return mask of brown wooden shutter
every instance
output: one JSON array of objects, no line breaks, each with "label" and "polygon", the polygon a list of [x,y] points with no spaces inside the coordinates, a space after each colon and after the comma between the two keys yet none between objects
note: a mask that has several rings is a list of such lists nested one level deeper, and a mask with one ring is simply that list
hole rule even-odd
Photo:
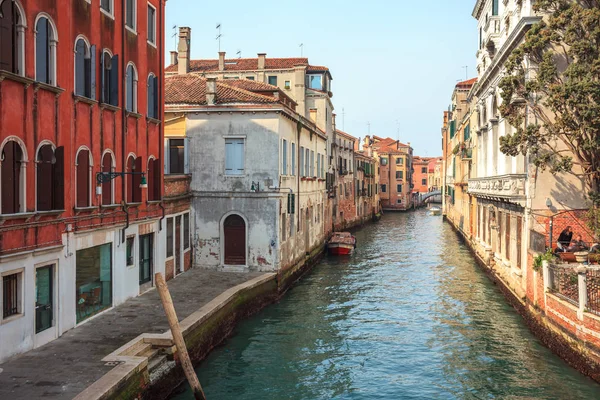
[{"label": "brown wooden shutter", "polygon": [[119,91],[119,55],[114,55],[111,59],[110,80],[109,87],[110,85],[109,98],[110,96],[108,103],[111,105],[115,106],[115,107],[119,105],[118,99]]},{"label": "brown wooden shutter", "polygon": [[2,214],[13,214],[19,212],[20,206],[19,202],[20,192],[20,171],[21,151],[19,145],[13,141],[9,141],[4,147],[2,154],[3,158],[1,167],[2,203]]},{"label": "brown wooden shutter", "polygon": [[16,28],[14,1],[6,0],[0,3],[0,70],[4,70],[17,73],[15,66],[16,64]]},{"label": "brown wooden shutter", "polygon": [[[133,193],[132,189],[133,187],[134,175],[126,175],[127,182],[126,189],[126,202],[130,203],[134,202],[133,197]],[[127,166],[128,170],[127,172],[136,172],[134,171],[135,165],[135,159],[132,157],[130,157],[127,162]]]},{"label": "brown wooden shutter", "polygon": [[54,151],[50,145],[44,145],[39,149],[36,166],[37,169],[36,184],[37,211],[47,211],[52,210],[53,197],[53,170],[52,159],[54,156]]},{"label": "brown wooden shutter", "polygon": [[151,201],[155,200],[154,193],[155,195],[155,184],[154,177],[155,173],[154,168],[154,160],[150,160],[148,164],[147,177],[147,182],[148,186],[147,195],[148,201]]},{"label": "brown wooden shutter", "polygon": [[53,167],[53,208],[56,210],[65,210],[64,199],[64,147],[56,147],[54,155],[56,161]]},{"label": "brown wooden shutter", "polygon": [[154,185],[154,200],[161,200],[162,196],[161,195],[161,178],[162,164],[160,159],[156,159],[155,161],[154,159],[154,167],[153,165],[154,173],[153,179]]},{"label": "brown wooden shutter", "polygon": [[76,176],[77,180],[77,201],[76,203],[77,207],[89,207],[89,169],[90,165],[89,160],[89,150],[81,150],[78,155],[77,160],[77,172]]},{"label": "brown wooden shutter", "polygon": [[517,229],[516,237],[517,255],[516,253],[517,261],[516,259],[517,267],[521,269],[522,247],[521,243],[522,235],[522,218],[521,216],[517,216],[517,225],[516,229]]},{"label": "brown wooden shutter", "polygon": [[505,243],[506,259],[510,261],[510,240],[511,220],[511,215],[508,213],[506,213],[506,217],[505,238]]},{"label": "brown wooden shutter", "polygon": [[[102,183],[102,205],[110,205],[112,202],[112,181]],[[102,172],[106,172],[108,173],[112,172],[112,157],[110,153],[106,153],[103,158],[102,163]]]},{"label": "brown wooden shutter", "polygon": [[96,85],[97,87],[96,78],[96,52],[97,50],[95,45],[90,46],[90,53],[89,76],[89,84],[90,86],[89,97],[94,100],[96,99]]},{"label": "brown wooden shutter", "polygon": [[142,201],[142,189],[140,188],[141,180],[141,172],[143,172],[142,161],[142,157],[136,157],[134,166],[136,174],[134,175],[132,180],[133,184],[133,202],[137,203]]}]

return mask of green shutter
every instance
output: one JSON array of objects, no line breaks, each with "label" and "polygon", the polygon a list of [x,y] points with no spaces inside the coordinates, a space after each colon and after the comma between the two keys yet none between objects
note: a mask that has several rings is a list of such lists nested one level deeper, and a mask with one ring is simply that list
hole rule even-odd
[{"label": "green shutter", "polygon": [[453,175],[452,175],[454,179],[456,176],[456,157],[453,157]]},{"label": "green shutter", "polygon": [[464,141],[469,140],[470,136],[470,125],[467,125],[464,129]]},{"label": "green shutter", "polygon": [[454,120],[450,122],[450,138],[452,139],[455,135],[455,122]]}]

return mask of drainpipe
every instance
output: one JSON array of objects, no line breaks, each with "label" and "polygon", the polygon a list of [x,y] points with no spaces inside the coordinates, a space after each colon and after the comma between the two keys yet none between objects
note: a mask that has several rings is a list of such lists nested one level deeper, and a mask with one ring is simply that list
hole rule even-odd
[{"label": "drainpipe", "polygon": [[[122,21],[121,26],[121,32],[122,36],[121,41],[121,69],[122,73],[121,86],[121,98],[122,132],[121,136],[122,156],[122,167],[124,172],[126,165],[126,142],[125,135],[127,123],[125,91],[126,87],[126,74],[125,51],[125,21]],[[126,190],[125,177],[122,177],[122,199],[123,209],[126,214],[126,226],[122,230],[121,244],[125,242],[126,229],[129,227],[129,214],[126,205]],[[126,11],[126,2],[123,0],[121,14],[125,19]]]},{"label": "drainpipe", "polygon": [[[160,129],[164,131],[164,109],[162,100],[164,91],[164,51],[160,52],[159,76],[160,82],[159,86],[160,88],[157,94],[159,107]],[[160,181],[162,185],[161,192],[161,196],[159,206],[162,211],[162,215],[159,221],[159,231],[162,231],[163,221],[165,218],[165,210],[163,198],[164,194],[164,169],[161,165],[160,170],[162,174],[162,178]],[[164,32],[164,7],[163,0],[159,0],[159,23],[160,25],[159,32]],[[159,159],[161,159],[164,166],[164,134],[162,135],[158,135],[159,155]],[[159,36],[160,49],[164,49],[164,34]]]},{"label": "drainpipe", "polygon": [[[296,229],[298,229],[300,225],[300,217],[299,213],[300,205],[300,191],[301,173],[303,166],[299,166],[297,170],[297,185],[298,203],[298,207],[295,207],[297,222]],[[299,115],[297,127],[297,144],[296,149],[297,153],[296,158],[299,164],[300,156],[300,150],[301,152],[300,142],[302,126],[301,120]]]}]

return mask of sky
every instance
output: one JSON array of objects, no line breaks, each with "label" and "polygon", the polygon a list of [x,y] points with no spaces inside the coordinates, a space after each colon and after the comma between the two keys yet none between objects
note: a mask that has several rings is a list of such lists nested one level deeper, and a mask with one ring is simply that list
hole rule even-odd
[{"label": "sky", "polygon": [[411,143],[415,155],[430,156],[441,155],[441,128],[443,112],[450,103],[452,91],[458,81],[476,76],[477,22],[471,15],[475,0],[317,0],[263,0],[255,3],[235,0],[206,2],[199,0],[168,0],[166,8],[166,52],[176,49],[175,25],[192,27],[191,59],[218,58],[217,23],[221,23],[221,50],[227,52],[227,58],[236,58],[239,50],[244,58],[264,52],[270,57],[299,57],[302,51],[312,65],[323,65],[329,68],[333,78],[332,88],[337,127],[357,137],[363,137],[369,133]]}]

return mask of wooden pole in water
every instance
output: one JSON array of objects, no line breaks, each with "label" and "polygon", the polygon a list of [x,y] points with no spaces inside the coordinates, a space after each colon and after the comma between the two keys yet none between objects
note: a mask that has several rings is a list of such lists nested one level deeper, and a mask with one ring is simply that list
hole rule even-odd
[{"label": "wooden pole in water", "polygon": [[155,273],[155,281],[168,321],[184,372],[194,394],[195,400],[206,400],[206,398],[194,369],[189,356],[176,314],[171,296],[166,283],[161,273]]}]

